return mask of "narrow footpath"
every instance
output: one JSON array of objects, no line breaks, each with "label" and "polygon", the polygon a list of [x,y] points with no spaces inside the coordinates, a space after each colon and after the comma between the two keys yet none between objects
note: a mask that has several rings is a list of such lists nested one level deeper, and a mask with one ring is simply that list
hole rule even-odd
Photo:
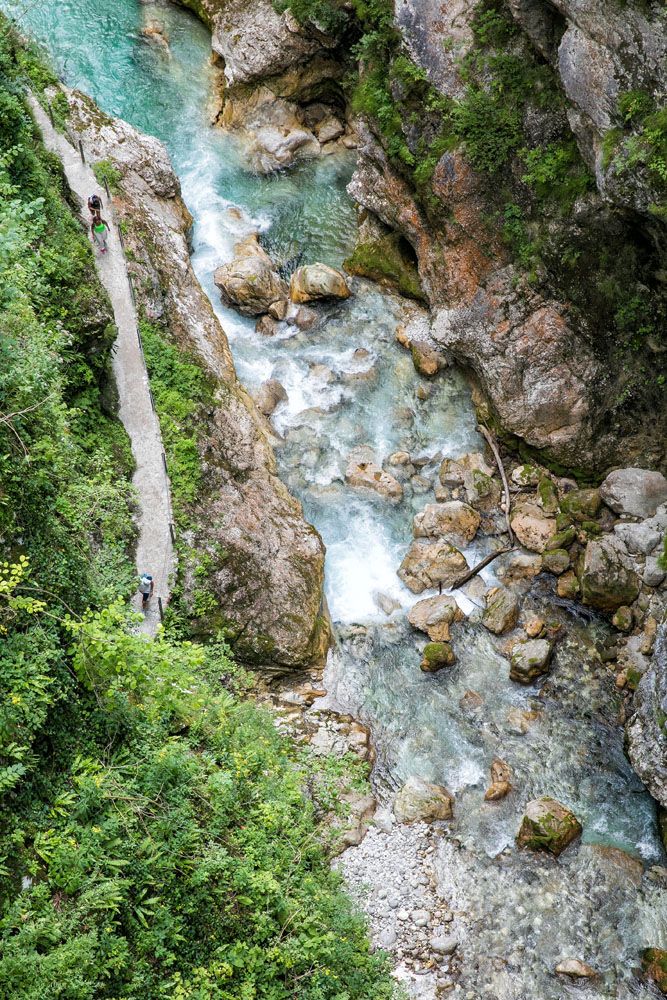
[{"label": "narrow footpath", "polygon": [[[118,332],[113,352],[113,370],[119,396],[119,416],[129,436],[136,467],[132,482],[137,492],[139,505],[139,535],[136,552],[137,572],[149,572],[154,578],[154,596],[139,631],[154,635],[159,622],[158,597],[165,606],[169,596],[169,579],[176,562],[170,528],[172,519],[169,487],[158,420],[152,406],[146,367],[140,343],[136,313],[132,299],[124,254],[110,204],[88,164],[83,163],[79,152],[53,127],[47,114],[33,96],[29,95],[28,99],[47,148],[60,157],[70,189],[81,199],[81,216],[89,230],[90,222],[86,199],[94,192],[101,194],[104,205],[102,215],[110,225],[107,254],[101,255],[95,250],[97,273],[110,298]],[[142,607],[138,591],[132,602],[137,611]]]}]

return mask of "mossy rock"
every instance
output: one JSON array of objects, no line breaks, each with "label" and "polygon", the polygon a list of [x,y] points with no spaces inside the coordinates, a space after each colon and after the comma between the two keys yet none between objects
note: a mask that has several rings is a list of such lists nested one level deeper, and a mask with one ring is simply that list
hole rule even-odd
[{"label": "mossy rock", "polygon": [[561,511],[578,523],[591,520],[599,514],[601,506],[601,497],[598,489],[576,489],[565,494],[561,501]]},{"label": "mossy rock", "polygon": [[570,559],[569,554],[566,549],[560,548],[546,550],[543,554],[543,569],[555,575],[560,575],[568,569],[570,565]]},{"label": "mossy rock", "polygon": [[371,241],[357,243],[351,255],[343,263],[343,267],[349,273],[365,277],[396,289],[401,294],[422,302],[427,302],[426,296],[422,288],[414,256],[409,250],[405,240],[397,233],[390,232]]},{"label": "mossy rock", "polygon": [[612,624],[621,631],[626,632],[631,632],[633,625],[633,617],[631,608],[624,605],[617,609],[612,618]]},{"label": "mossy rock", "polygon": [[422,671],[430,673],[438,671],[443,668],[453,665],[456,661],[454,653],[449,643],[443,642],[431,642],[426,645],[423,651],[423,657],[420,666]]},{"label": "mossy rock", "polygon": [[557,513],[559,506],[558,498],[555,486],[551,479],[547,477],[542,477],[539,482],[537,488],[538,497],[540,505],[546,514],[553,514]]},{"label": "mossy rock", "polygon": [[574,813],[561,803],[551,797],[542,797],[527,804],[520,829],[517,835],[517,846],[534,850],[545,850],[557,856],[582,832],[582,827]]},{"label": "mossy rock", "polygon": [[653,981],[663,994],[667,994],[667,951],[659,948],[646,948],[642,953],[642,968],[645,976]]},{"label": "mossy rock", "polygon": [[547,545],[547,550],[566,549],[576,541],[576,531],[571,525],[557,532],[549,541]]}]

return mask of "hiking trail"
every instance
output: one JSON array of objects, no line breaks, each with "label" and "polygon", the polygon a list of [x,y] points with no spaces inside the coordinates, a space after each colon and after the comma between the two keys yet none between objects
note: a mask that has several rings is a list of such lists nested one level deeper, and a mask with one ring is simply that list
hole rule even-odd
[{"label": "hiking trail", "polygon": [[[149,572],[154,578],[154,595],[139,631],[153,636],[159,623],[158,596],[166,606],[169,595],[169,577],[175,565],[175,555],[170,532],[171,515],[170,492],[158,420],[152,406],[146,364],[140,344],[136,312],[131,295],[125,258],[109,199],[103,194],[102,216],[110,225],[107,254],[94,251],[98,275],[111,300],[117,332],[113,353],[113,370],[119,397],[119,417],[129,437],[136,467],[132,481],[138,497],[139,511],[139,534],[136,551],[137,573]],[[91,226],[86,200],[94,192],[101,193],[101,189],[90,167],[66,138],[55,130],[47,113],[30,93],[28,99],[46,147],[60,157],[70,189],[82,200],[80,215],[89,231]],[[132,607],[140,611],[141,599],[138,592],[132,598]]]}]

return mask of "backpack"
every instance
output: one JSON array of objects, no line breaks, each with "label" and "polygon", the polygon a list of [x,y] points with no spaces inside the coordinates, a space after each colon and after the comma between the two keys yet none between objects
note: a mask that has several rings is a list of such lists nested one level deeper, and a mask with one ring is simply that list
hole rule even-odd
[{"label": "backpack", "polygon": [[150,593],[150,586],[152,582],[152,577],[148,574],[143,574],[141,578],[140,585],[140,591],[143,593]]},{"label": "backpack", "polygon": [[97,210],[101,210],[102,206],[102,203],[100,198],[97,194],[93,194],[89,199],[89,205],[91,209]]}]

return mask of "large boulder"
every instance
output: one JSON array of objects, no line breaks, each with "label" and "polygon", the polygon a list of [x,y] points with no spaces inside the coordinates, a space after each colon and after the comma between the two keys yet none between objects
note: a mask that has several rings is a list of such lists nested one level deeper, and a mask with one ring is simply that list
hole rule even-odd
[{"label": "large boulder", "polygon": [[640,589],[640,580],[633,568],[632,563],[621,541],[615,536],[609,535],[588,542],[586,547],[583,566],[580,578],[581,595],[583,603],[601,610],[614,612],[619,606],[631,604],[637,597]]},{"label": "large boulder", "polygon": [[446,587],[451,587],[459,575],[467,569],[466,560],[460,551],[444,539],[439,539],[433,542],[418,539],[412,543],[398,570],[398,576],[413,593],[420,593],[427,589],[433,588],[441,584]]},{"label": "large boulder", "polygon": [[386,499],[394,501],[400,500],[403,494],[403,488],[400,482],[393,476],[380,467],[371,448],[367,446],[360,446],[350,453],[345,473],[345,480],[352,487],[370,489]]},{"label": "large boulder", "polygon": [[214,282],[219,289],[224,303],[247,315],[259,315],[267,312],[272,304],[286,299],[288,291],[287,283],[277,273],[271,260],[258,243],[256,236],[252,236],[235,247],[237,256],[230,262],[220,266],[214,271]]},{"label": "large boulder", "polygon": [[515,644],[510,661],[510,679],[518,683],[529,684],[539,677],[548,672],[554,644],[545,639],[534,639]]},{"label": "large boulder", "polygon": [[413,533],[415,538],[451,537],[456,544],[463,545],[470,543],[476,534],[481,519],[480,514],[467,504],[460,501],[451,501],[446,503],[429,504],[415,516],[413,523]]},{"label": "large boulder", "polygon": [[301,266],[292,274],[290,282],[290,296],[293,302],[300,303],[329,298],[347,299],[351,293],[344,276],[341,272],[327,265],[320,263]]},{"label": "large boulder", "polygon": [[488,592],[486,600],[486,607],[482,619],[482,624],[490,631],[497,635],[502,634],[515,626],[518,620],[519,610],[519,602],[516,596],[503,587],[495,587]]},{"label": "large boulder", "polygon": [[600,494],[604,502],[617,514],[625,514],[645,519],[653,516],[659,506],[667,502],[667,480],[660,472],[636,468],[626,468],[610,473],[601,485]]},{"label": "large boulder", "polygon": [[557,856],[577,837],[581,834],[582,827],[573,812],[553,798],[542,797],[527,804],[520,828],[516,839],[519,847],[548,851]]},{"label": "large boulder", "polygon": [[437,595],[417,602],[410,610],[408,614],[408,621],[412,627],[426,633],[432,642],[447,642],[450,637],[450,626],[454,621],[462,620],[464,616],[453,597],[446,595]]},{"label": "large boulder", "polygon": [[444,786],[430,783],[417,776],[410,776],[396,796],[394,803],[394,814],[397,820],[402,823],[423,822],[450,819],[453,814],[453,797]]}]

